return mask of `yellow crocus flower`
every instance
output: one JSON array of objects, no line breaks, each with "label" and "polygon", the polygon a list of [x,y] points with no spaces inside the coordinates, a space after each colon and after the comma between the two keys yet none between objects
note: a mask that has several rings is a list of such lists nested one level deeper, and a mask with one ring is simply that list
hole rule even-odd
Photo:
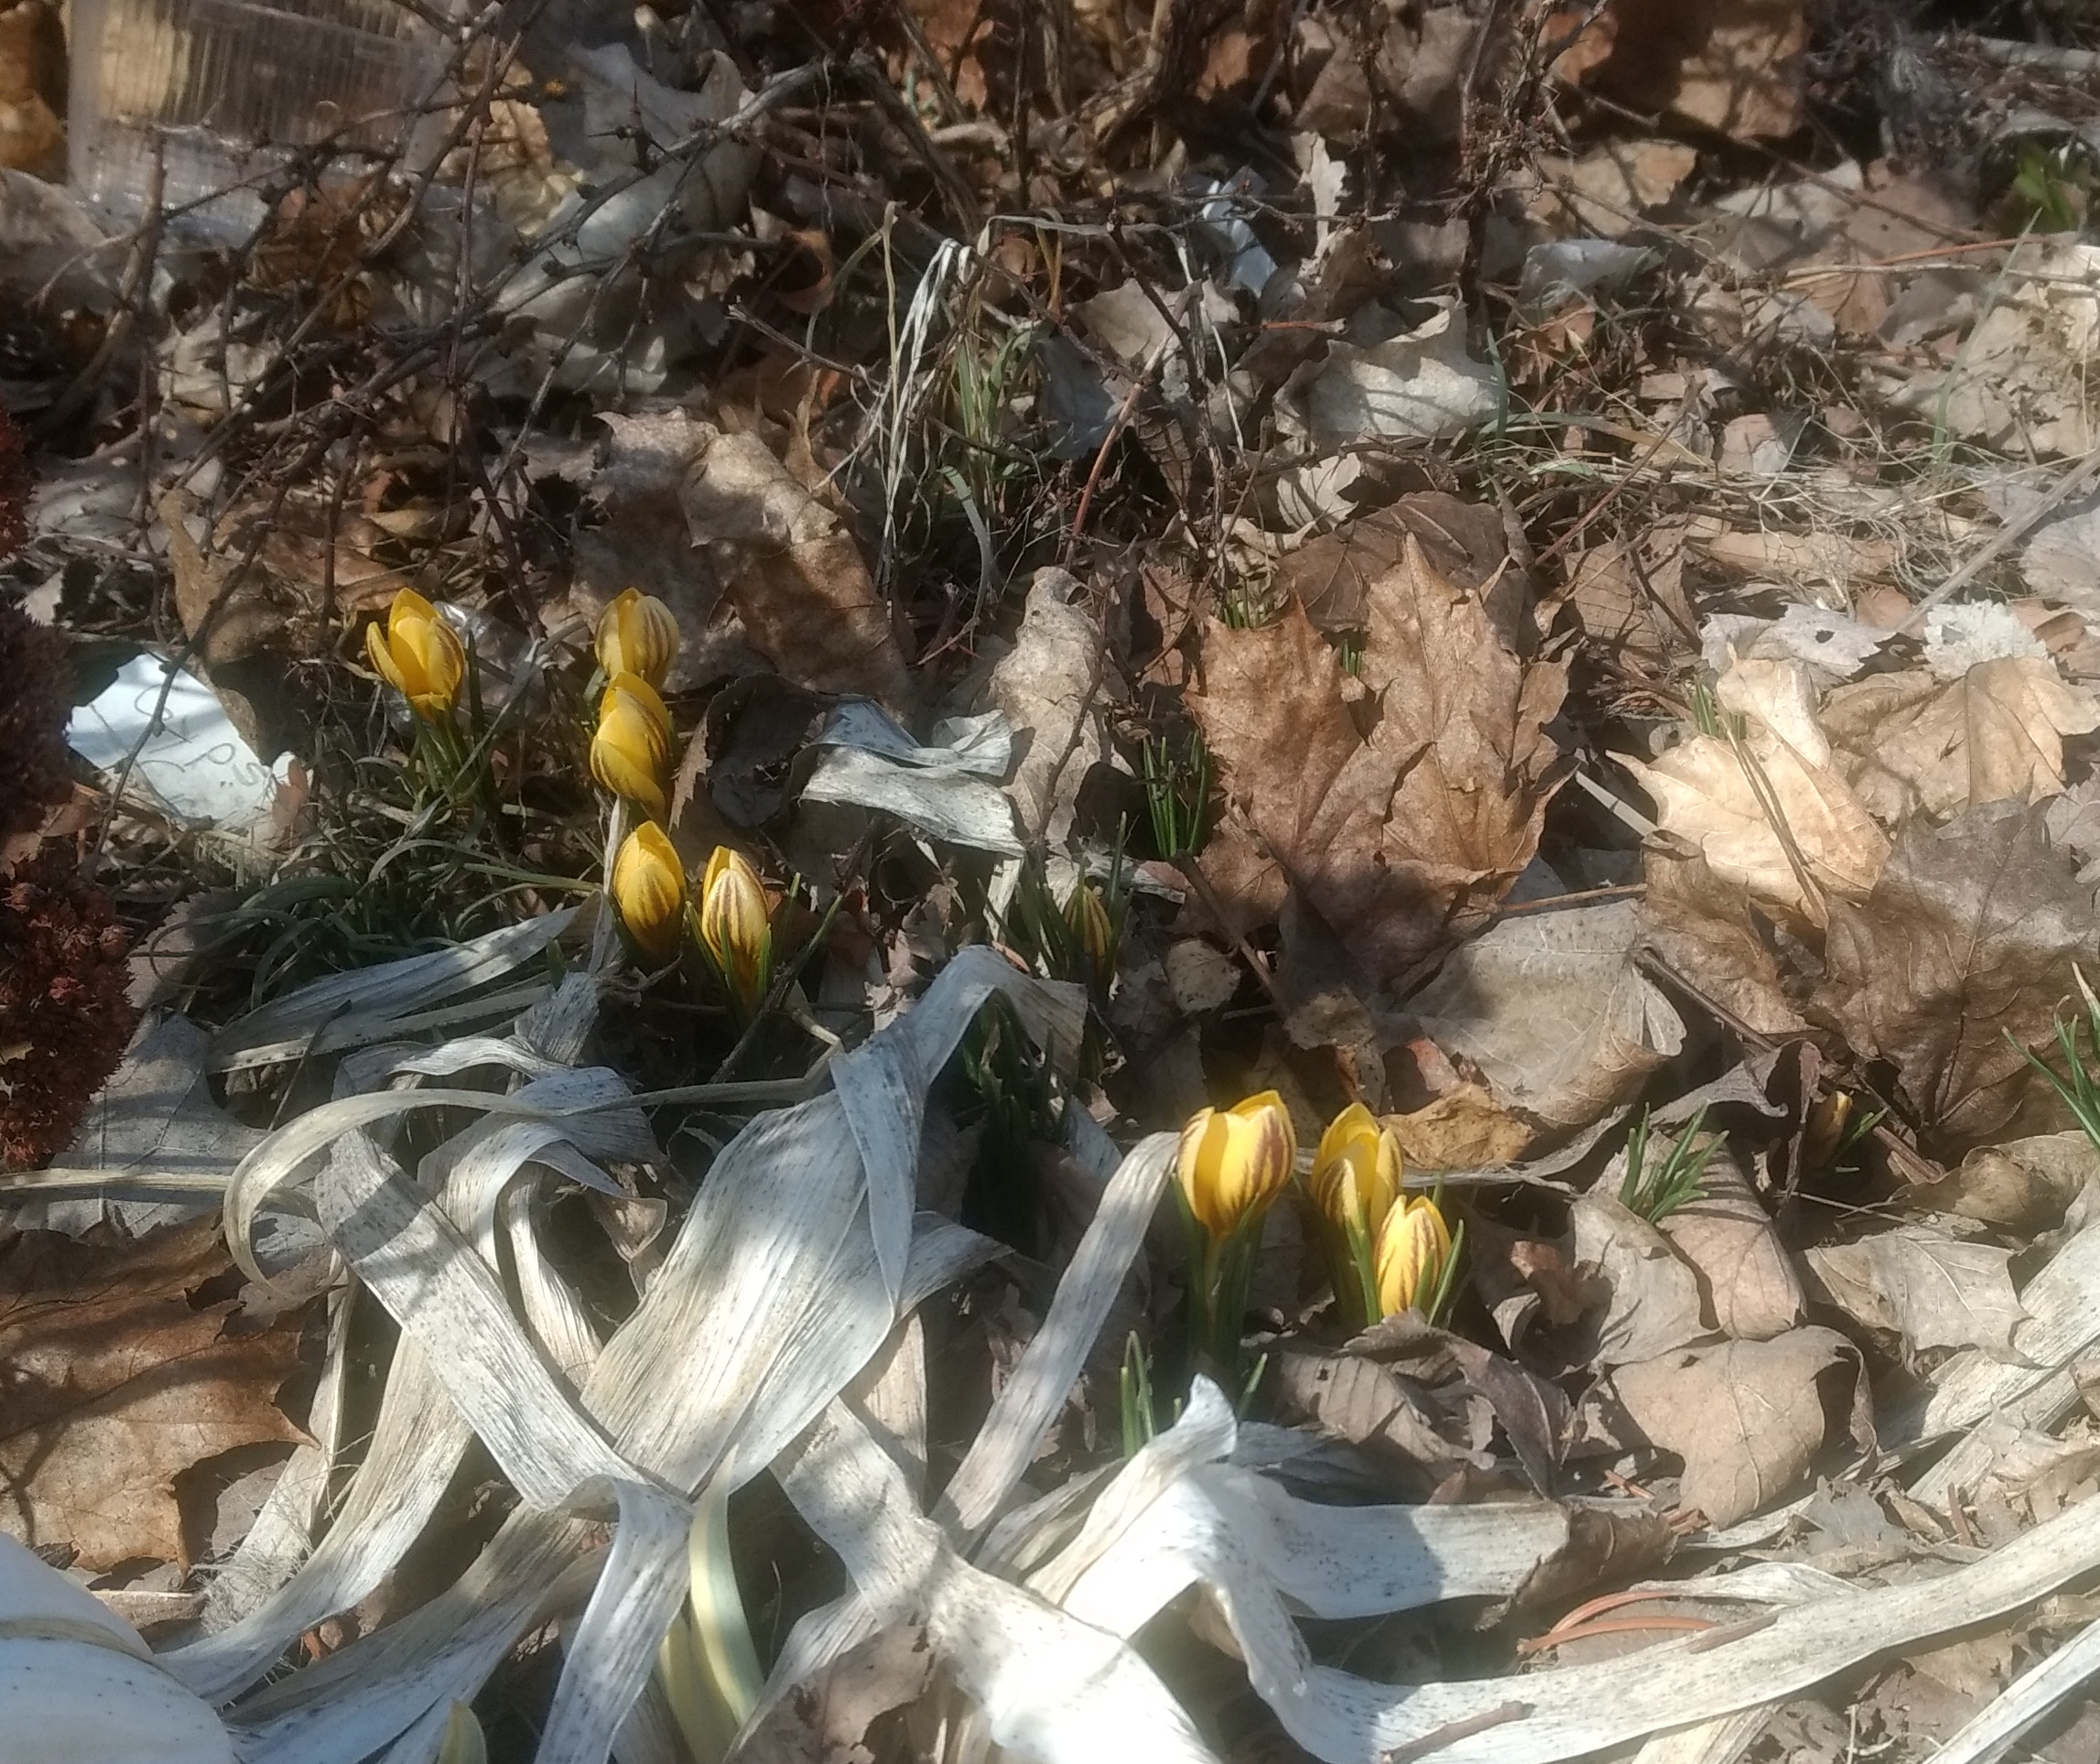
[{"label": "yellow crocus flower", "polygon": [[367,656],[375,670],[424,718],[439,719],[450,711],[465,673],[465,650],[460,637],[433,604],[411,589],[397,590],[385,619],[366,626]]},{"label": "yellow crocus flower", "polygon": [[1429,1197],[1417,1196],[1391,1207],[1377,1233],[1375,1264],[1378,1295],[1382,1315],[1390,1317],[1412,1308],[1425,1310],[1435,1292],[1453,1249],[1452,1236],[1438,1207]]},{"label": "yellow crocus flower", "polygon": [[669,715],[656,691],[639,676],[625,673],[614,676],[601,697],[598,725],[589,751],[592,774],[606,789],[638,805],[653,817],[661,818],[668,810],[665,779],[672,742]]},{"label": "yellow crocus flower", "polygon": [[1228,1239],[1245,1222],[1260,1216],[1291,1179],[1296,1150],[1294,1130],[1282,1097],[1273,1088],[1247,1098],[1225,1110],[1206,1108],[1188,1122],[1180,1139],[1177,1173],[1182,1190],[1197,1222],[1214,1241]]},{"label": "yellow crocus flower", "polygon": [[630,586],[605,607],[595,630],[595,653],[601,666],[609,677],[630,673],[661,690],[680,645],[677,622],[667,606],[660,600]]},{"label": "yellow crocus flower", "polygon": [[669,838],[654,821],[642,823],[626,837],[615,856],[610,890],[621,921],[636,946],[656,962],[666,962],[676,952],[684,925],[686,895],[684,871]]},{"label": "yellow crocus flower", "polygon": [[699,891],[698,928],[700,938],[724,980],[748,1015],[762,1004],[770,978],[771,954],[770,903],[757,872],[743,855],[727,847],[717,847],[709,860]]},{"label": "yellow crocus flower", "polygon": [[1346,1233],[1353,1226],[1373,1239],[1398,1196],[1402,1171],[1400,1142],[1391,1129],[1384,1127],[1361,1102],[1352,1104],[1330,1123],[1319,1143],[1306,1186],[1320,1211],[1337,1229]]}]

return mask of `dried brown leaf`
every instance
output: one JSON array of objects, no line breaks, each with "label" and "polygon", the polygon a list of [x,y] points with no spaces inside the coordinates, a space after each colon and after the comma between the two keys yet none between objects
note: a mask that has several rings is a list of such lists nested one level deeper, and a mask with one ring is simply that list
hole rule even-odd
[{"label": "dried brown leaf", "polygon": [[1465,1337],[1432,1325],[1408,1311],[1374,1326],[1350,1343],[1350,1351],[1434,1386],[1448,1386],[1456,1380],[1486,1399],[1526,1475],[1540,1494],[1552,1495],[1571,1419],[1567,1400],[1556,1386]]},{"label": "dried brown leaf", "polygon": [[2062,738],[2100,729],[2100,702],[2089,691],[2065,684],[2048,659],[2025,655],[1980,663],[1957,680],[1943,682],[1922,670],[1873,676],[1834,689],[1819,713],[1842,772],[1868,808],[1891,826],[1918,812],[1943,818],[1981,803],[2009,799],[2041,800],[2064,787]]},{"label": "dried brown leaf", "polygon": [[1736,1339],[1766,1339],[1784,1333],[1802,1321],[1803,1295],[1801,1284],[1770,1217],[1733,1157],[1723,1148],[1706,1163],[1702,1196],[1665,1216],[1660,1228],[1699,1276],[1710,1315],[1723,1334]]},{"label": "dried brown leaf", "polygon": [[1611,0],[1603,7],[1564,6],[1548,27],[1547,44],[1569,38],[1578,24],[1590,25],[1553,63],[1559,78],[1594,89],[1644,111],[1671,111],[1738,140],[1784,136],[1801,125],[1803,93],[1802,58],[1809,38],[1802,0]]},{"label": "dried brown leaf", "polygon": [[83,1566],[104,1569],[135,1558],[188,1562],[174,1483],[184,1471],[236,1447],[303,1437],[273,1400],[297,1365],[299,1330],[296,1317],[245,1335],[233,1332],[233,1302],[203,1293],[231,1268],[214,1220],[206,1218],[114,1246],[26,1232],[0,1258],[0,1367],[4,1367],[9,1404],[0,1428],[0,1526],[27,1544],[70,1544]]},{"label": "dried brown leaf", "polygon": [[1657,1227],[1606,1192],[1593,1191],[1578,1197],[1569,1208],[1573,1253],[1578,1268],[1593,1269],[1606,1299],[1597,1327],[1596,1361],[1600,1367],[1648,1361],[1713,1335],[1696,1273]]},{"label": "dried brown leaf", "polygon": [[1299,601],[1313,622],[1327,633],[1365,629],[1374,586],[1386,572],[1404,566],[1406,539],[1415,537],[1431,567],[1456,583],[1481,591],[1491,623],[1508,644],[1521,651],[1527,642],[1532,588],[1527,573],[1510,563],[1507,533],[1499,511],[1436,491],[1405,494],[1389,506],[1360,516],[1335,533],[1315,537],[1281,560],[1276,584]]},{"label": "dried brown leaf", "polygon": [[1638,905],[1631,901],[1613,901],[1503,919],[1456,951],[1413,1001],[1424,1031],[1448,1054],[1472,1061],[1503,1105],[1558,1127],[1583,1127],[1633,1095],[1645,1077],[1683,1045],[1683,1023],[1667,1000],[1637,969],[1633,959],[1640,931]]},{"label": "dried brown leaf", "polygon": [[1887,855],[1887,839],[1833,764],[1829,746],[1815,720],[1813,690],[1805,666],[1794,662],[1741,661],[1723,675],[1716,691],[1723,709],[1745,720],[1741,739],[1696,734],[1648,765],[1630,759],[1624,761],[1655,801],[1660,827],[1696,847],[1716,876],[1742,887],[1758,900],[1812,925],[1824,923],[1829,899],[1859,900],[1870,890]]},{"label": "dried brown leaf", "polygon": [[1371,990],[1390,988],[1478,925],[1534,854],[1546,802],[1557,782],[1558,749],[1544,729],[1564,697],[1566,676],[1558,665],[1525,662],[1502,640],[1482,599],[1438,574],[1412,534],[1402,539],[1402,560],[1368,585],[1362,679],[1375,696],[1360,734],[1347,700],[1348,676],[1294,603],[1270,627],[1239,632],[1214,622],[1205,633],[1206,692],[1190,699],[1231,799],[1278,860],[1303,903],[1346,939]]},{"label": "dried brown leaf", "polygon": [[1863,904],[1834,909],[1827,947],[1827,977],[1819,997],[1861,1056],[1892,1061],[1921,1119],[1948,1142],[1969,1146],[2013,1129],[2033,1131],[2056,1125],[2053,1101],[2019,1049],[2048,1042],[2057,1004],[2070,989],[2072,963],[2090,958],[2100,930],[2091,889],[2079,883],[2073,863],[2049,842],[2041,808],[2002,802],[1971,809],[1940,828],[1917,820],[1903,830],[1879,882]]},{"label": "dried brown leaf", "polygon": [[1737,1341],[1683,1350],[1615,1370],[1610,1382],[1629,1416],[1652,1444],[1685,1460],[1679,1498],[1683,1508],[1700,1510],[1715,1528],[1723,1528],[1772,1502],[1800,1482],[1826,1436],[1826,1415],[1818,1380],[1831,1366],[1855,1358],[1845,1337],[1827,1328],[1807,1327],[1765,1341]]},{"label": "dried brown leaf", "polygon": [[1438,1170],[1491,1166],[1513,1163],[1524,1156],[1541,1138],[1539,1131],[1499,1104],[1486,1087],[1462,1082],[1417,1111],[1384,1116],[1384,1122],[1395,1131],[1409,1165],[1419,1169]]},{"label": "dried brown leaf", "polygon": [[2030,1236],[2058,1223],[2082,1191],[2100,1182],[2100,1153],[2082,1131],[2031,1136],[1971,1151],[1942,1186],[1932,1189],[1933,1203],[1953,1213]]},{"label": "dried brown leaf", "polygon": [[1703,856],[1675,840],[1662,837],[1650,842],[1643,854],[1646,890],[1640,906],[1647,942],[1668,967],[1706,1000],[1729,1012],[1749,1030],[1777,1040],[1801,1034],[1808,1027],[1787,995],[1785,979],[1770,927],[1750,904],[1747,891],[1716,876]]},{"label": "dried brown leaf", "polygon": [[1900,1332],[1912,1349],[1976,1347],[2002,1358],[2011,1357],[2013,1330],[2025,1315],[2007,1270],[2013,1251],[1986,1243],[1958,1239],[1921,1223],[1904,1223],[1849,1243],[1810,1248],[1806,1258],[1834,1303],[1866,1325]]},{"label": "dried brown leaf", "polygon": [[1274,1392],[1283,1411],[1332,1438],[1391,1452],[1423,1467],[1434,1482],[1465,1464],[1485,1468],[1491,1460],[1469,1443],[1445,1437],[1418,1389],[1384,1366],[1353,1354],[1288,1349],[1276,1354],[1273,1361]]},{"label": "dried brown leaf", "polygon": [[878,593],[853,538],[837,514],[804,487],[754,434],[718,434],[704,443],[680,494],[694,542],[709,551],[752,642],[791,682],[820,691],[864,694],[896,708],[909,705],[911,686],[888,606]]}]

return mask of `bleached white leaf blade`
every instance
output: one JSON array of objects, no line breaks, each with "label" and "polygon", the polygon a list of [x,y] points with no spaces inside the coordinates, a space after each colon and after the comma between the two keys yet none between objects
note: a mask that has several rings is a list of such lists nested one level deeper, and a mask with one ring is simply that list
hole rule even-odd
[{"label": "bleached white leaf blade", "polygon": [[1660,1644],[1626,1658],[1544,1672],[1406,1686],[1380,1685],[1327,1667],[1305,1666],[1303,1647],[1278,1633],[1272,1591],[1240,1565],[1223,1570],[1232,1584],[1219,1595],[1257,1688],[1300,1746],[1331,1764],[1367,1764],[1392,1749],[1431,1745],[1438,1764],[1552,1764],[1631,1743],[1654,1733],[1795,1695],[1864,1661],[2019,1609],[2100,1564],[2100,1501],[2088,1501],[2027,1532],[1978,1561],[1929,1580],[1857,1591],[1771,1613],[1740,1639],[1716,1642],[1712,1635]]},{"label": "bleached white leaf blade", "polygon": [[255,1694],[229,1719],[241,1756],[254,1764],[358,1764],[409,1729],[428,1710],[451,1700],[471,1701],[491,1672],[528,1630],[588,1593],[599,1564],[587,1556],[584,1528],[564,1513],[521,1508],[509,1518],[490,1545],[452,1586],[406,1616]]},{"label": "bleached white leaf blade", "polygon": [[939,1527],[915,1510],[902,1472],[845,1404],[835,1402],[780,1465],[783,1485],[811,1528],[839,1553],[876,1619],[919,1616],[930,1646],[979,1711],[992,1739],[1012,1754],[1044,1764],[1099,1764],[1106,1758],[1138,1758],[1171,1764],[1216,1764],[1186,1716],[1145,1663],[1116,1637],[1077,1622],[1034,1595],[978,1569],[956,1553]]},{"label": "bleached white leaf blade", "polygon": [[471,1438],[417,1343],[404,1339],[392,1363],[369,1449],[339,1510],[306,1561],[275,1591],[225,1629],[162,1655],[166,1669],[200,1694],[218,1703],[233,1696],[268,1671],[295,1637],[365,1597],[408,1551],[434,1511]]},{"label": "bleached white leaf blade", "polygon": [[1078,1536],[1058,1555],[1028,1578],[1030,1587],[1050,1602],[1081,1615],[1067,1598],[1078,1578],[1141,1520],[1161,1495],[1196,1466],[1229,1456],[1235,1444],[1236,1422],[1229,1404],[1213,1380],[1198,1375],[1193,1379],[1186,1406],[1173,1425],[1142,1445],[1101,1492],[1089,1510]]},{"label": "bleached white leaf blade", "polygon": [[873,1243],[887,1294],[895,1304],[908,1250],[928,1077],[910,1064],[910,1047],[900,1035],[876,1036],[860,1048],[833,1061],[834,1090],[865,1170]]},{"label": "bleached white leaf blade", "polygon": [[304,1037],[349,1012],[376,1017],[399,1014],[483,984],[535,958],[576,916],[573,907],[509,925],[457,946],[321,979],[234,1020],[214,1037],[209,1057],[213,1069],[222,1069],[252,1047]]},{"label": "bleached white leaf blade", "polygon": [[537,1105],[484,1091],[437,1088],[338,1097],[286,1124],[244,1157],[228,1184],[223,1205],[228,1248],[244,1272],[260,1285],[267,1282],[255,1260],[252,1242],[255,1219],[267,1197],[341,1137],[352,1131],[425,1107],[457,1106],[493,1113],[539,1117],[546,1112]]},{"label": "bleached white leaf blade", "polygon": [[0,1537],[0,1756],[26,1760],[65,1760],[67,1764],[233,1764],[230,1738],[209,1706],[160,1671],[139,1636],[89,1593],[8,1535]]},{"label": "bleached white leaf blade", "polygon": [[624,1483],[616,1488],[620,1518],[613,1542],[584,1614],[567,1640],[565,1661],[536,1754],[536,1764],[604,1764],[619,1729],[655,1661],[658,1642],[688,1592],[687,1542],[693,1517],[687,1504],[644,1484]]},{"label": "bleached white leaf blade", "polygon": [[524,1334],[489,1269],[433,1199],[417,1189],[365,1134],[352,1133],[339,1139],[315,1191],[319,1221],[335,1246],[410,1336],[420,1342],[453,1402],[525,1500],[544,1508],[558,1504],[580,1485],[599,1477],[614,1483],[640,1478],[568,1397],[545,1358]]},{"label": "bleached white leaf blade", "polygon": [[1038,1332],[1028,1346],[936,1509],[935,1519],[965,1536],[975,1535],[996,1515],[1060,1412],[1144,1236],[1169,1173],[1176,1144],[1174,1135],[1155,1134],[1138,1144],[1110,1181]]},{"label": "bleached white leaf blade", "polygon": [[0,1644],[0,1727],[7,1757],[26,1760],[64,1760],[66,1764],[234,1764],[232,1737],[211,1708],[149,1663],[102,1647],[76,1641],[15,1639]]}]

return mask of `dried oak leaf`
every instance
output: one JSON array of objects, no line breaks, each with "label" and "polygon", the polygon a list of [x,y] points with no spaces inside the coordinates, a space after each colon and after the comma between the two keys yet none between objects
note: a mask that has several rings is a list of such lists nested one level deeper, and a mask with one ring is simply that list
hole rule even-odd
[{"label": "dried oak leaf", "polygon": [[113,1245],[40,1232],[23,1233],[0,1258],[0,1371],[9,1399],[0,1430],[0,1528],[29,1545],[70,1544],[86,1568],[105,1568],[140,1558],[188,1563],[176,1488],[180,1474],[234,1447],[303,1438],[273,1399],[297,1365],[300,1326],[289,1316],[261,1331],[235,1335],[228,1326],[237,1302],[207,1298],[205,1292],[231,1265],[214,1219],[203,1219]]},{"label": "dried oak leaf", "polygon": [[1372,990],[1390,989],[1479,925],[1534,854],[1546,804],[1561,777],[1561,753],[1546,729],[1565,694],[1565,672],[1555,664],[1524,661],[1502,636],[1480,597],[1437,573],[1411,533],[1398,562],[1367,584],[1361,730],[1347,701],[1348,676],[1295,601],[1271,626],[1239,631],[1212,621],[1203,637],[1205,691],[1189,701],[1215,757],[1228,797],[1279,862],[1299,900],[1346,941]]},{"label": "dried oak leaf", "polygon": [[1619,1366],[1611,1375],[1612,1387],[1629,1418],[1651,1443],[1684,1459],[1680,1505],[1703,1511],[1712,1527],[1724,1528],[1768,1505],[1801,1481],[1826,1436],[1828,1423],[1820,1379],[1834,1365],[1857,1358],[1846,1337],[1828,1328],[1805,1327],[1767,1341],[1734,1341],[1679,1350],[1640,1364]]},{"label": "dried oak leaf", "polygon": [[2070,989],[2073,963],[2090,959],[2100,927],[2091,888],[2080,885],[2074,863],[2048,839],[2042,807],[1999,802],[1970,809],[1941,828],[1915,821],[1902,831],[1878,882],[1862,904],[1834,908],[1826,949],[1826,979],[1816,996],[1862,1057],[1894,1063],[1921,1120],[1951,1147],[1967,1146],[2013,1131],[2041,1131],[2058,1126],[2053,1097],[2019,1050],[2049,1042],[2057,1004]]}]

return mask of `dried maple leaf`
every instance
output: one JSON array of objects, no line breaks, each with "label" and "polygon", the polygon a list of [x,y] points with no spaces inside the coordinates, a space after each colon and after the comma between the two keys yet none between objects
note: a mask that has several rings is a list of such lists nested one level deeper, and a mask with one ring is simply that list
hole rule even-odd
[{"label": "dried maple leaf", "polygon": [[2100,729],[2100,704],[2091,692],[2067,685],[2045,657],[2006,657],[1976,665],[1957,680],[1943,682],[1923,670],[1873,676],[1834,689],[1819,713],[1841,769],[1867,807],[1892,825],[1921,810],[1940,818],[1977,804],[2014,798],[2037,801],[2063,788],[2063,737]]},{"label": "dried maple leaf", "polygon": [[198,1294],[230,1268],[215,1219],[203,1219],[116,1245],[24,1232],[0,1258],[0,1370],[8,1402],[0,1428],[0,1527],[29,1545],[69,1544],[89,1569],[141,1558],[188,1563],[175,1483],[182,1472],[236,1447],[304,1437],[273,1400],[298,1363],[299,1325],[293,1316],[247,1335],[231,1332],[235,1300],[199,1302]]},{"label": "dried maple leaf", "polygon": [[1787,993],[1787,971],[1781,963],[1770,926],[1758,914],[1742,889],[1716,876],[1703,856],[1679,840],[1660,837],[1650,841],[1643,853],[1646,891],[1640,908],[1647,942],[1673,972],[1753,1032],[1779,1040],[1801,1034],[1807,1026]]},{"label": "dried maple leaf", "polygon": [[1863,904],[1834,908],[1827,946],[1827,977],[1818,1001],[1836,1019],[1859,1055],[1893,1062],[1921,1122],[1954,1145],[1972,1145],[2019,1126],[2037,1132],[2057,1124],[2052,1098],[2019,1049],[2049,1042],[2057,1004],[2072,988],[2072,963],[2090,959],[2100,928],[2091,888],[2080,885],[2074,862],[2050,843],[2040,807],[2001,802],[1971,809],[1938,829],[1915,821],[1902,832],[1879,881]]},{"label": "dried maple leaf", "polygon": [[1621,761],[1654,799],[1661,828],[1696,847],[1714,874],[1801,922],[1824,924],[1831,898],[1858,900],[1871,888],[1886,856],[1888,840],[1834,764],[1830,747],[1815,720],[1813,692],[1805,668],[1797,662],[1740,661],[1723,674],[1716,691],[1722,708],[1743,720],[1739,739],[1698,733],[1648,765],[1629,757]]},{"label": "dried maple leaf", "polygon": [[1278,861],[1300,901],[1346,943],[1373,989],[1397,989],[1411,973],[1479,925],[1534,854],[1547,801],[1559,782],[1561,753],[1544,728],[1565,695],[1565,673],[1556,665],[1522,659],[1499,632],[1482,598],[1440,575],[1410,534],[1398,561],[1366,584],[1362,728],[1345,698],[1351,687],[1336,655],[1294,602],[1275,623],[1252,631],[1209,623],[1204,636],[1205,692],[1190,698],[1231,802]]}]

